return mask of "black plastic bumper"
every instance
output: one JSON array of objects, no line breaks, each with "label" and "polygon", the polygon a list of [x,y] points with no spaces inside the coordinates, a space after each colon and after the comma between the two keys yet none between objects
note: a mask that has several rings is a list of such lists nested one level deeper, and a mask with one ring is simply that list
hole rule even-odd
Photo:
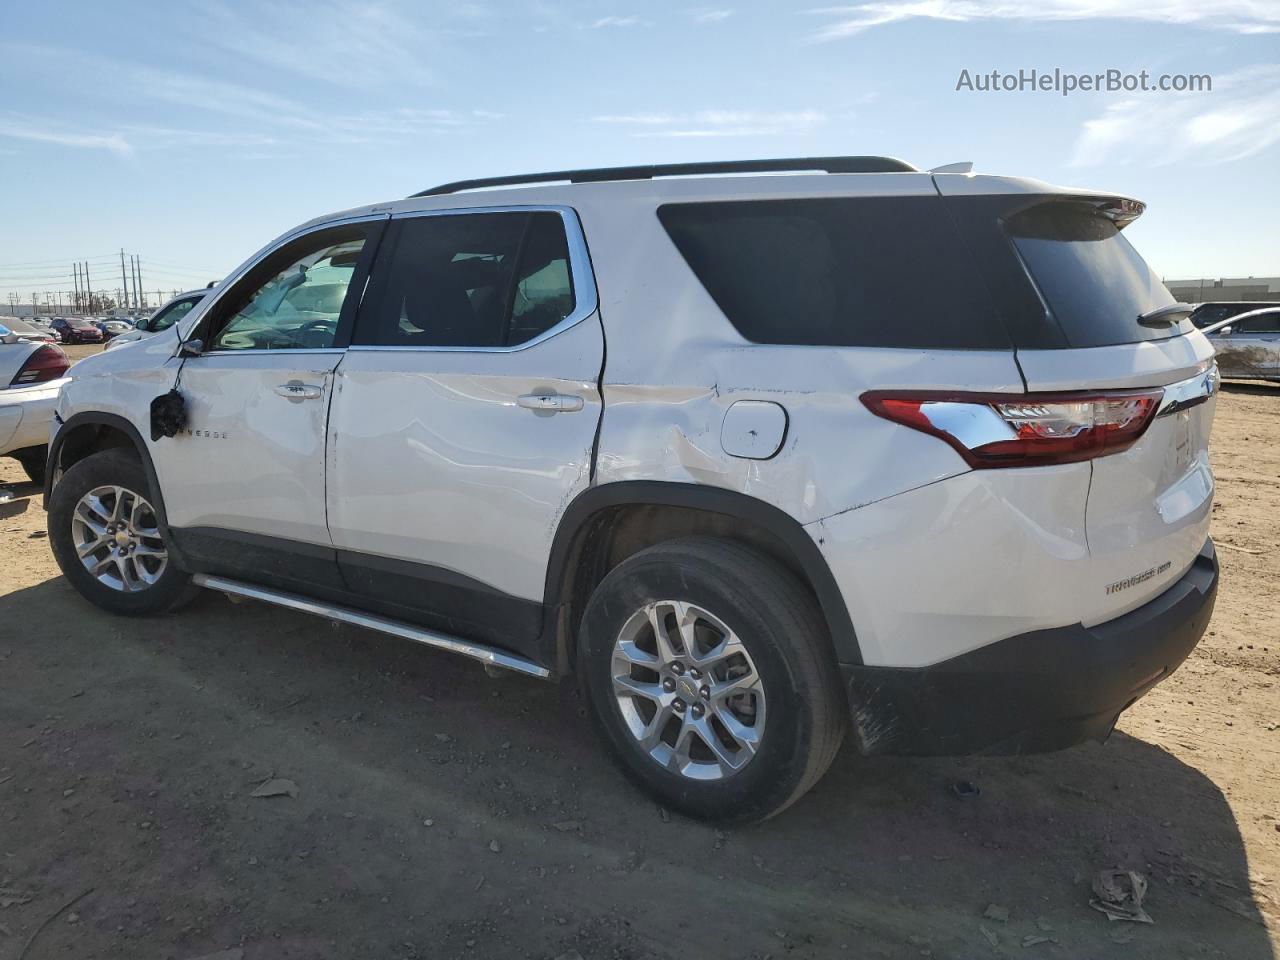
[{"label": "black plastic bumper", "polygon": [[1218,563],[1212,542],[1208,539],[1189,571],[1159,597],[1124,616],[1088,629],[1081,625],[1043,630],[1008,638],[924,669],[842,665],[853,709],[854,729],[861,751],[870,754],[942,755],[1035,753],[1060,749],[1091,739],[1106,740],[1121,712],[1182,663],[1203,635],[1212,613],[1218,585]]}]

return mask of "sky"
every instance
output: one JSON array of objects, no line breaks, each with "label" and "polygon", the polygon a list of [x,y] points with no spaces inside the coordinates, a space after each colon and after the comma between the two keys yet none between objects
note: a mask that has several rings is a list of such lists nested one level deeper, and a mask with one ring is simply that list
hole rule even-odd
[{"label": "sky", "polygon": [[[92,280],[119,286],[119,249],[140,256],[147,289],[190,288],[220,277],[273,237],[314,216],[466,178],[565,168],[656,162],[844,154],[899,156],[922,168],[969,160],[978,172],[1024,176],[1138,197],[1149,209],[1126,233],[1165,278],[1280,275],[1280,0],[1039,0],[893,0],[839,5],[719,1],[707,5],[609,0],[431,3],[423,0],[51,3],[0,5],[0,303],[12,292],[70,288],[71,261],[90,260]],[[1055,69],[1073,73],[1209,74],[1211,92],[1056,92],[956,90],[961,76]]]}]

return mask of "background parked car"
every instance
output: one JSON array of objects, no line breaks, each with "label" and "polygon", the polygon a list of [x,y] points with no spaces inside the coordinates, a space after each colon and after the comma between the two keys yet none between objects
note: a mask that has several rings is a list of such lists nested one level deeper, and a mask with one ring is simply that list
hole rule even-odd
[{"label": "background parked car", "polygon": [[149,317],[138,320],[134,328],[111,339],[107,347],[113,347],[145,338],[168,329],[181,320],[210,292],[210,287],[182,293],[165,304]]},{"label": "background parked car", "polygon": [[54,318],[52,324],[54,329],[58,330],[64,343],[101,343],[104,339],[104,334],[95,324],[86,318],[78,317],[60,318]]},{"label": "background parked car", "polygon": [[15,317],[0,317],[0,323],[20,339],[35,342],[58,343],[60,338],[50,330],[39,326],[34,323]]},{"label": "background parked car", "polygon": [[1201,330],[1242,314],[1256,310],[1280,306],[1277,302],[1266,301],[1223,301],[1200,303],[1190,317],[1193,324]]},{"label": "background parked car", "polygon": [[7,320],[0,320],[0,456],[16,458],[32,482],[43,483],[47,451],[49,425],[70,359],[57,345],[20,338],[8,327]]},{"label": "background parked car", "polygon": [[1201,330],[1214,346],[1220,372],[1223,377],[1280,381],[1280,304],[1271,304],[1264,308],[1235,314]]},{"label": "background parked car", "polygon": [[102,332],[105,339],[109,341],[120,335],[131,332],[133,328],[128,322],[113,318],[107,318],[96,321],[95,324]]}]

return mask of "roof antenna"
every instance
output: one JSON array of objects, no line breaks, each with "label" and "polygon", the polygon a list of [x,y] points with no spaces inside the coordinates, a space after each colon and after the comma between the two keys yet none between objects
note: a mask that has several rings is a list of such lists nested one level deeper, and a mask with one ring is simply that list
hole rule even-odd
[{"label": "roof antenna", "polygon": [[927,170],[931,174],[936,174],[940,173],[951,174],[972,174],[974,163],[971,161],[964,161],[947,164]]}]

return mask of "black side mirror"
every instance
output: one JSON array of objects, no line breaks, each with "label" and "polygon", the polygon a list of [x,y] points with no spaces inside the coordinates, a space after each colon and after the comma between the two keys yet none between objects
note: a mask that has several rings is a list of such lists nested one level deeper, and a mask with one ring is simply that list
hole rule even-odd
[{"label": "black side mirror", "polygon": [[198,339],[184,341],[179,348],[179,356],[186,358],[195,357],[202,355],[204,348],[203,340]]}]

